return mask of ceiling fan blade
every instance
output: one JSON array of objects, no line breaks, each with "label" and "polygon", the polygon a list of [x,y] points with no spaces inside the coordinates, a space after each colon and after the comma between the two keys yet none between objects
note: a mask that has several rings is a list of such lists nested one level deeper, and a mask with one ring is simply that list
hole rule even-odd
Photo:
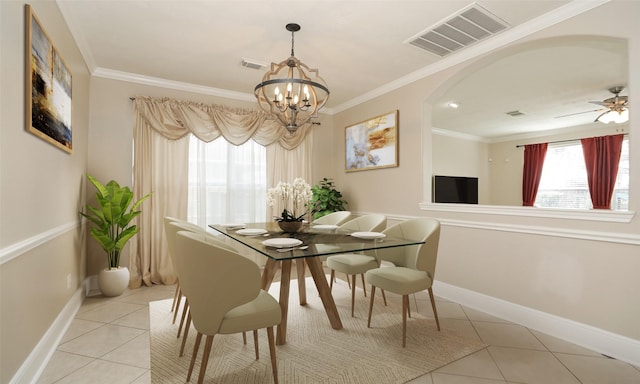
[{"label": "ceiling fan blade", "polygon": [[605,109],[594,109],[596,110],[592,110],[580,112],[568,114],[557,116],[553,118],[561,118],[573,116],[588,113],[590,113],[602,111]]},{"label": "ceiling fan blade", "polygon": [[605,101],[589,101],[589,103],[594,104],[600,105],[603,106],[610,108],[611,108],[612,105],[613,104]]}]

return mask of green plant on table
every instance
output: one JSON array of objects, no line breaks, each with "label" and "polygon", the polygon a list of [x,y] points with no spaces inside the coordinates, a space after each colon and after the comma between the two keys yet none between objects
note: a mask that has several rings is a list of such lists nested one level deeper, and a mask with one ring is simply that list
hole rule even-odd
[{"label": "green plant on table", "polygon": [[132,219],[141,214],[141,210],[136,210],[151,194],[146,195],[133,203],[133,193],[128,186],[121,187],[116,181],[111,180],[105,186],[92,176],[87,175],[88,179],[97,190],[96,195],[98,206],[86,205],[86,212],[79,213],[95,225],[90,230],[90,234],[100,245],[107,254],[108,268],[118,268],[121,252],[126,243],[140,231],[136,225],[130,225]]},{"label": "green plant on table", "polygon": [[335,188],[333,180],[329,178],[323,178],[319,184],[313,186],[312,189],[313,196],[310,204],[314,219],[319,218],[333,212],[341,211],[345,210],[345,206],[349,203],[343,198],[342,193]]}]

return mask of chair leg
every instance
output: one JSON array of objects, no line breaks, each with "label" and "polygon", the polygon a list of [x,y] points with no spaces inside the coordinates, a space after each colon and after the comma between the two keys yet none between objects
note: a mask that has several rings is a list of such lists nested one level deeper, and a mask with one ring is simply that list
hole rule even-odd
[{"label": "chair leg", "polygon": [[205,345],[201,362],[201,365],[198,380],[198,384],[203,384],[208,361],[213,341],[213,336],[211,335],[207,335]]},{"label": "chair leg", "polygon": [[432,288],[429,288],[428,290],[430,297],[431,302],[434,315],[435,318],[438,331],[440,331],[440,326],[438,317],[436,307],[434,296]]},{"label": "chair leg", "polygon": [[361,274],[363,288],[364,296],[365,297],[367,296],[365,280],[364,272],[363,274]]},{"label": "chair leg", "polygon": [[180,292],[178,296],[173,317],[172,324],[175,324],[179,307],[182,300],[182,295],[181,290],[180,288]]},{"label": "chair leg", "polygon": [[351,284],[350,281],[349,276],[348,274],[344,274],[346,275],[346,280],[348,284],[348,287],[351,288]]},{"label": "chair leg", "polygon": [[258,336],[258,332],[256,328],[254,331],[253,329],[254,343],[255,352],[256,356],[256,360],[260,359],[259,358],[259,353]]},{"label": "chair leg", "polygon": [[187,376],[186,382],[190,381],[191,376],[195,363],[198,353],[199,347],[202,337],[202,333],[198,332],[196,338],[192,354],[192,356]]},{"label": "chair leg", "polygon": [[382,288],[381,290],[384,303],[385,306],[387,306],[387,302],[385,294],[385,292]]},{"label": "chair leg", "polygon": [[185,299],[185,303],[183,307],[183,311],[177,334],[177,338],[179,338],[183,327],[186,316],[189,310],[189,304],[187,299]]},{"label": "chair leg", "polygon": [[403,338],[402,343],[403,349],[406,345],[406,326],[407,314],[409,310],[409,299],[408,295],[403,295],[402,302],[403,302],[402,321],[403,319],[402,330]]},{"label": "chair leg", "polygon": [[243,342],[244,345],[248,344],[247,343],[246,332],[242,332]]},{"label": "chair leg", "polygon": [[278,384],[277,363],[276,358],[276,354],[274,338],[274,328],[272,327],[267,327],[267,331],[269,346],[271,361],[273,377],[274,377],[274,384]]},{"label": "chair leg", "polygon": [[175,310],[179,295],[181,295],[181,293],[179,281],[177,281],[176,284],[176,289],[175,291],[171,309],[171,313],[172,312]]},{"label": "chair leg", "polygon": [[191,318],[190,311],[189,311],[186,322],[185,329],[183,335],[183,341],[182,339],[179,355],[180,358],[184,355],[184,351],[189,330],[191,323]]},{"label": "chair leg", "polygon": [[351,300],[351,316],[354,317],[354,304],[355,300],[356,282],[356,276],[355,274],[350,278],[352,278],[351,291],[352,291]]},{"label": "chair leg", "polygon": [[330,275],[330,281],[329,288],[330,286],[330,291],[332,291],[333,281],[334,283],[335,277],[335,270],[332,269]]},{"label": "chair leg", "polygon": [[368,320],[367,327],[370,328],[371,319],[372,315],[372,311],[375,293],[375,286],[372,285],[371,290],[370,306],[369,307]]}]

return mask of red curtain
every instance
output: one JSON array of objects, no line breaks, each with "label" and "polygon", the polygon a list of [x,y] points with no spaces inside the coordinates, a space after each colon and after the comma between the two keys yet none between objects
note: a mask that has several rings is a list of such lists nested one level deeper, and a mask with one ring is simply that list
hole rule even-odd
[{"label": "red curtain", "polygon": [[522,190],[523,206],[533,206],[535,201],[542,172],[543,165],[547,150],[548,143],[543,143],[539,144],[535,144],[525,145],[524,156],[524,164],[522,186]]},{"label": "red curtain", "polygon": [[623,140],[623,134],[581,139],[588,178],[588,184],[592,202],[594,209],[610,209],[611,201],[617,175]]}]

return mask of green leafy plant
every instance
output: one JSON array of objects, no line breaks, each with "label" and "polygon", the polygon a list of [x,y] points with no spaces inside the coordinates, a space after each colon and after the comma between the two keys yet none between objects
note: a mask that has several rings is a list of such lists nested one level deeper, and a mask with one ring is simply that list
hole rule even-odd
[{"label": "green leafy plant", "polygon": [[127,242],[140,231],[136,225],[130,225],[132,219],[141,214],[141,210],[136,210],[144,200],[152,195],[148,194],[137,201],[133,203],[133,193],[129,187],[121,187],[116,181],[111,180],[105,186],[92,176],[86,175],[97,191],[96,195],[98,206],[85,205],[87,212],[79,212],[96,226],[90,228],[90,234],[100,245],[107,254],[108,268],[119,268],[120,252]]},{"label": "green leafy plant", "polygon": [[312,189],[313,196],[310,204],[314,219],[321,217],[333,212],[345,210],[345,207],[348,203],[343,197],[341,192],[336,189],[332,180],[328,178],[323,178],[319,184],[313,186]]}]

